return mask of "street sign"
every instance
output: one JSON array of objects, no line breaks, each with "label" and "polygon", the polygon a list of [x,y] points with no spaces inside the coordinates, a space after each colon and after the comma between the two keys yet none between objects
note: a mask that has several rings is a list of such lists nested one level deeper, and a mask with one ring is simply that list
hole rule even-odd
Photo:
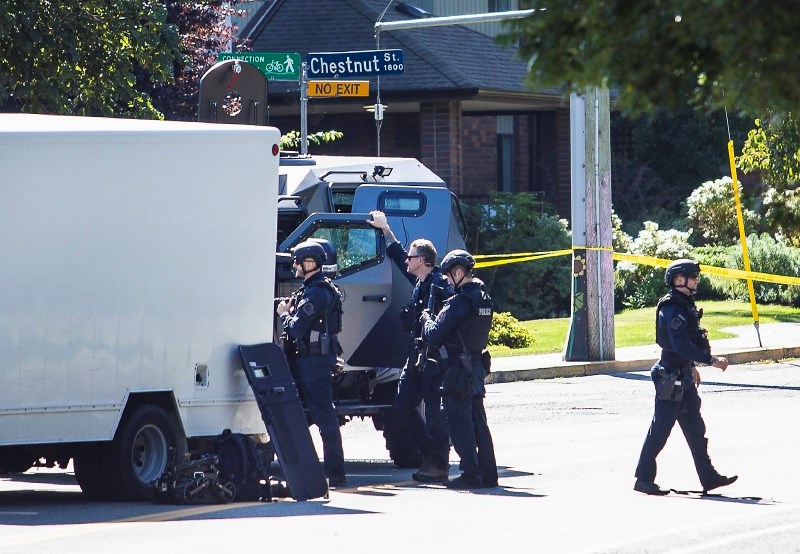
[{"label": "street sign", "polygon": [[402,49],[393,49],[391,50],[380,50],[345,52],[309,53],[307,57],[308,74],[310,78],[329,78],[337,76],[373,76],[395,74],[402,74],[404,70],[404,58]]},{"label": "street sign", "polygon": [[275,80],[298,80],[300,75],[301,65],[301,57],[299,53],[240,52],[236,53],[230,52],[223,52],[218,54],[218,61],[223,61],[233,59],[238,59],[249,63],[257,67],[268,79]]},{"label": "street sign", "polygon": [[308,96],[313,97],[363,97],[369,95],[369,81],[308,81]]}]

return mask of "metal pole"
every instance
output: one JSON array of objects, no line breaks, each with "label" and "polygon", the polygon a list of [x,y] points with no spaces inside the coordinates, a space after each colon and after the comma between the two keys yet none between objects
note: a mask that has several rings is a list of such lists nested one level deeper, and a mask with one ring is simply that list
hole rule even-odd
[{"label": "metal pole", "polygon": [[484,22],[524,18],[532,15],[538,10],[532,9],[527,10],[522,10],[482,14],[436,17],[404,21],[384,22],[376,22],[374,26],[376,32],[448,25],[459,25]]},{"label": "metal pole", "polygon": [[307,156],[308,152],[308,142],[307,138],[308,134],[307,117],[308,102],[307,87],[307,66],[306,62],[301,63],[300,84],[301,120],[300,124],[301,128],[300,131],[301,137],[300,147],[301,145],[300,154],[303,156]]}]

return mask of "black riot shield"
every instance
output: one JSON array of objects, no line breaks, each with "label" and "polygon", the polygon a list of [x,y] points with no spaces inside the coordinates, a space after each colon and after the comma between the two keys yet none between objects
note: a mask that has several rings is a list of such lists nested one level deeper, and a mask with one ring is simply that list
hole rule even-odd
[{"label": "black riot shield", "polygon": [[267,343],[249,346],[240,345],[239,349],[245,372],[272,441],[288,488],[292,497],[298,501],[327,496],[328,491],[327,482],[312,441],[305,415],[284,354],[276,344]]}]

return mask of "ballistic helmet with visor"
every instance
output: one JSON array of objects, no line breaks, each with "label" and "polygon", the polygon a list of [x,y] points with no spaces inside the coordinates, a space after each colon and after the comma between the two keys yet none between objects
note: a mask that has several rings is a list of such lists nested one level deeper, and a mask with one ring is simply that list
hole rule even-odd
[{"label": "ballistic helmet with visor", "polygon": [[325,262],[327,257],[324,247],[318,242],[307,240],[297,244],[292,250],[292,258],[294,262],[299,263],[306,259],[313,259],[319,267]]},{"label": "ballistic helmet with visor", "polygon": [[464,267],[468,272],[472,270],[476,263],[474,258],[468,251],[457,249],[447,253],[441,263],[441,271],[444,273],[449,273],[452,269],[454,267],[458,265]]},{"label": "ballistic helmet with visor", "polygon": [[669,287],[673,287],[673,280],[675,276],[680,275],[688,276],[697,275],[701,272],[699,264],[692,260],[688,259],[679,259],[670,263],[665,272],[665,284]]}]

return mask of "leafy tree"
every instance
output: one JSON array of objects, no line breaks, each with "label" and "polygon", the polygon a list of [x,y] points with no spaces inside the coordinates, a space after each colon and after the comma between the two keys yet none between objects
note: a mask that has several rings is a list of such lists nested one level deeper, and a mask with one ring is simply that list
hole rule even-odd
[{"label": "leafy tree", "polygon": [[742,154],[737,160],[737,164],[745,173],[759,171],[766,189],[763,195],[764,221],[771,231],[783,237],[795,246],[800,246],[800,191],[797,187],[800,183],[800,121],[790,113],[783,115],[768,113],[767,117],[755,120],[755,128],[751,130],[744,145]]},{"label": "leafy tree", "polygon": [[727,122],[724,112],[700,114],[684,108],[673,113],[660,109],[633,119],[617,113],[612,116],[612,133],[620,139],[613,142],[615,149],[612,155],[612,190],[614,209],[628,226],[648,220],[657,222],[663,227],[685,228],[685,220],[679,217],[682,203],[700,183],[716,179],[730,173],[727,149],[728,126],[735,144],[742,145],[753,121],[731,114]]},{"label": "leafy tree", "polygon": [[196,121],[200,80],[204,73],[216,63],[218,53],[224,51],[244,51],[248,49],[247,45],[236,37],[236,28],[230,25],[229,16],[239,14],[243,12],[236,7],[242,0],[205,0],[194,2],[187,2],[183,0],[161,0],[167,9],[167,22],[177,27],[180,38],[180,49],[182,54],[174,63],[172,69],[175,81],[158,83],[148,89],[146,79],[141,84],[153,98],[154,105],[162,112],[167,119]]},{"label": "leafy tree", "polygon": [[797,1],[744,2],[729,0],[653,0],[649,2],[593,0],[521,0],[520,8],[538,8],[533,16],[511,21],[504,40],[519,43],[522,57],[531,63],[529,79],[534,87],[567,85],[576,90],[589,86],[619,87],[621,105],[633,111],[645,111],[657,107],[679,108],[688,100],[695,106],[707,108],[731,107],[753,114],[763,113],[768,107],[783,113],[800,106],[800,91],[796,77],[800,72],[800,58],[797,54],[796,37],[800,22],[800,10]]},{"label": "leafy tree", "polygon": [[[331,130],[329,131],[320,131],[307,135],[307,141],[312,144],[321,145],[325,143],[329,143],[342,138],[343,134],[341,131]],[[294,129],[281,136],[280,141],[280,146],[282,150],[286,150],[300,147],[300,133]]]},{"label": "leafy tree", "polygon": [[[495,193],[491,194],[491,204],[472,207],[468,212],[471,220],[469,228],[477,231],[467,238],[468,250],[485,254],[503,254],[525,252],[542,252],[570,248],[571,240],[566,228],[566,222],[552,215],[542,213],[542,206],[531,193]],[[496,266],[477,270],[477,276],[484,280],[490,293],[495,301],[499,311],[509,312],[515,317],[521,320],[566,316],[569,312],[569,303],[571,295],[571,265],[565,256]]]},{"label": "leafy tree", "polygon": [[160,0],[127,0],[123,2],[100,0],[66,1],[8,0],[0,5],[0,109],[7,111],[111,116],[122,115],[147,118],[160,117],[151,97],[138,86],[142,80],[154,87],[171,80],[173,66],[180,57],[177,32],[174,26],[167,24],[167,10]]}]

